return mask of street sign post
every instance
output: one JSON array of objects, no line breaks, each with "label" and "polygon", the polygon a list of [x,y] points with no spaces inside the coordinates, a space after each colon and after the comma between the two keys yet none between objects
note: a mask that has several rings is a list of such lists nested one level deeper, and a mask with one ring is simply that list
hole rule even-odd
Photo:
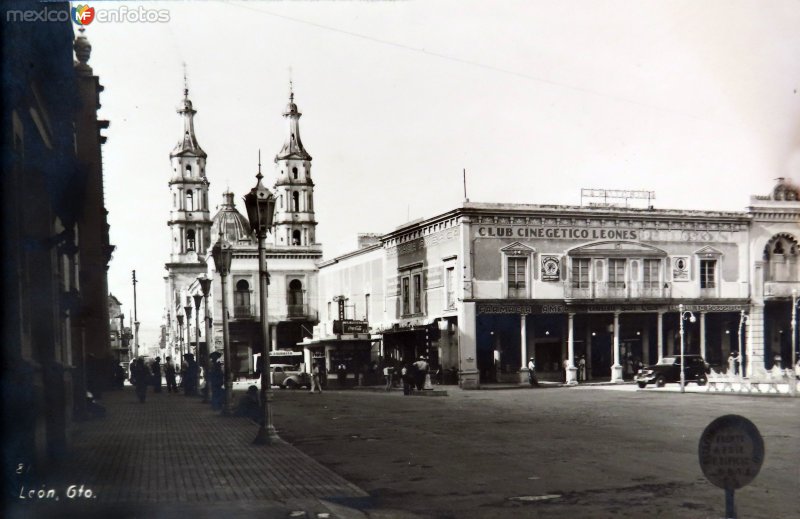
[{"label": "street sign post", "polygon": [[705,429],[700,439],[698,451],[701,469],[708,480],[713,484],[725,490],[726,519],[736,519],[734,500],[734,491],[749,484],[759,472],[764,459],[764,444],[763,439],[755,425],[748,419],[738,415],[725,415],[714,420]]}]

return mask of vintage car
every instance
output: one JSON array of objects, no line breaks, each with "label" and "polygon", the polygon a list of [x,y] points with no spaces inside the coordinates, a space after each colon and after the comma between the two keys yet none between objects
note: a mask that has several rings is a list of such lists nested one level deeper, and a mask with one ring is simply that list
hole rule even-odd
[{"label": "vintage car", "polygon": [[[634,378],[640,388],[645,388],[648,384],[653,383],[658,387],[662,387],[667,383],[675,383],[680,382],[681,366],[681,355],[675,355],[673,356],[663,357],[657,364],[646,367],[640,370]],[[700,355],[693,354],[683,355],[685,363],[684,376],[686,382],[695,382],[701,386],[707,384],[707,374],[709,371],[709,366]]]},{"label": "vintage car", "polygon": [[311,379],[309,374],[301,371],[298,366],[289,364],[270,364],[271,380],[271,384],[279,386],[281,388],[286,388],[293,389],[303,387],[311,388]]}]

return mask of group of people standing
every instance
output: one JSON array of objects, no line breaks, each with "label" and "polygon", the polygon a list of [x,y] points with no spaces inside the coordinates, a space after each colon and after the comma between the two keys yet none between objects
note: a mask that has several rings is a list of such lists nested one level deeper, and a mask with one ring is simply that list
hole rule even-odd
[{"label": "group of people standing", "polygon": [[[166,357],[163,367],[163,380],[162,376],[162,366],[160,357],[156,357],[153,361],[148,362],[142,357],[138,357],[131,362],[130,369],[130,381],[135,388],[137,397],[142,404],[146,401],[147,388],[152,385],[154,393],[162,393],[162,384],[165,380],[168,393],[179,393],[179,388],[176,377],[180,374],[180,386],[186,396],[197,396],[199,387],[200,367],[192,354],[188,353],[183,355],[184,363],[180,366],[174,364],[171,357]],[[218,360],[220,355],[217,351],[210,354],[211,364],[206,380],[207,385],[206,390],[210,388],[212,395],[212,405],[220,400],[222,381],[222,370]]]}]

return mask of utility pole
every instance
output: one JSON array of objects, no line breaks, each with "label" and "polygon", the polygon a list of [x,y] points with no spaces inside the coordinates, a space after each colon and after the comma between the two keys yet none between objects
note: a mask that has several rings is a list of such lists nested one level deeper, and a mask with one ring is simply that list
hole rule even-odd
[{"label": "utility pole", "polygon": [[139,324],[137,313],[137,302],[136,287],[137,281],[136,276],[136,272],[134,269],[132,272],[133,293],[134,299],[134,324],[133,328],[134,338],[133,350],[134,354],[133,357],[138,357],[138,332]]}]

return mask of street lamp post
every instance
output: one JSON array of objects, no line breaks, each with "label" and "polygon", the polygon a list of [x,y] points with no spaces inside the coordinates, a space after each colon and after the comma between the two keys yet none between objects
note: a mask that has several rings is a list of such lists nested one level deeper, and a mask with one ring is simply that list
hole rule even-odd
[{"label": "street lamp post", "polygon": [[749,317],[744,310],[740,310],[740,319],[738,331],[739,362],[739,373],[740,377],[745,377],[745,353],[743,349],[743,328],[747,325],[749,321]]},{"label": "street lamp post", "polygon": [[684,332],[684,326],[683,321],[687,319],[692,323],[696,322],[696,319],[694,315],[691,311],[684,311],[684,305],[679,303],[679,320],[680,324],[679,328],[680,340],[680,360],[681,364],[680,381],[681,394],[685,392],[685,370],[684,353],[685,349]]},{"label": "street lamp post", "polygon": [[275,206],[275,199],[271,192],[262,184],[262,177],[259,151],[259,160],[256,186],[244,196],[244,200],[251,228],[257,236],[258,242],[260,282],[260,317],[262,329],[262,346],[261,397],[264,408],[264,419],[260,426],[254,444],[271,444],[279,439],[272,421],[270,402],[271,397],[269,348],[270,342],[267,303],[268,305],[267,282],[267,267],[265,245],[265,240],[273,222]]},{"label": "street lamp post", "polygon": [[209,328],[208,300],[211,284],[211,280],[204,276],[205,277],[198,277],[198,281],[200,285],[205,306],[204,325],[205,331],[206,345],[203,351],[204,368],[205,372],[206,382],[203,394],[203,403],[207,403],[209,396],[208,377],[210,366],[210,348],[211,334]]},{"label": "street lamp post", "polygon": [[208,393],[207,382],[207,375],[208,375],[204,361],[204,357],[200,349],[200,344],[199,340],[200,336],[199,319],[199,310],[202,299],[202,295],[198,294],[193,294],[195,317],[195,354],[198,365],[203,367],[203,372],[206,382],[205,387],[203,390],[203,394]]},{"label": "street lamp post", "polygon": [[180,366],[183,359],[183,333],[182,329],[184,316],[178,312],[176,315],[178,326],[179,349],[180,355],[180,359],[177,361]]},{"label": "street lamp post", "polygon": [[791,327],[791,356],[792,362],[789,374],[789,385],[790,393],[795,397],[797,393],[796,369],[797,357],[797,321],[798,293],[796,289],[792,289],[792,296]]},{"label": "street lamp post", "polygon": [[[186,354],[191,354],[191,325],[192,307],[187,299],[187,303],[184,307],[186,318]],[[195,385],[189,393],[185,392],[184,395],[196,395],[196,385]],[[197,379],[195,378],[192,384],[196,384]],[[187,369],[190,363],[187,360]],[[186,385],[184,383],[184,389],[186,389]]]},{"label": "street lamp post", "polygon": [[215,265],[217,271],[220,275],[221,283],[222,317],[223,339],[225,400],[223,404],[222,416],[228,416],[232,415],[231,408],[232,396],[231,354],[230,349],[228,325],[228,317],[226,289],[227,276],[230,270],[232,258],[232,245],[224,238],[221,229],[218,238],[212,249],[212,255]]}]

